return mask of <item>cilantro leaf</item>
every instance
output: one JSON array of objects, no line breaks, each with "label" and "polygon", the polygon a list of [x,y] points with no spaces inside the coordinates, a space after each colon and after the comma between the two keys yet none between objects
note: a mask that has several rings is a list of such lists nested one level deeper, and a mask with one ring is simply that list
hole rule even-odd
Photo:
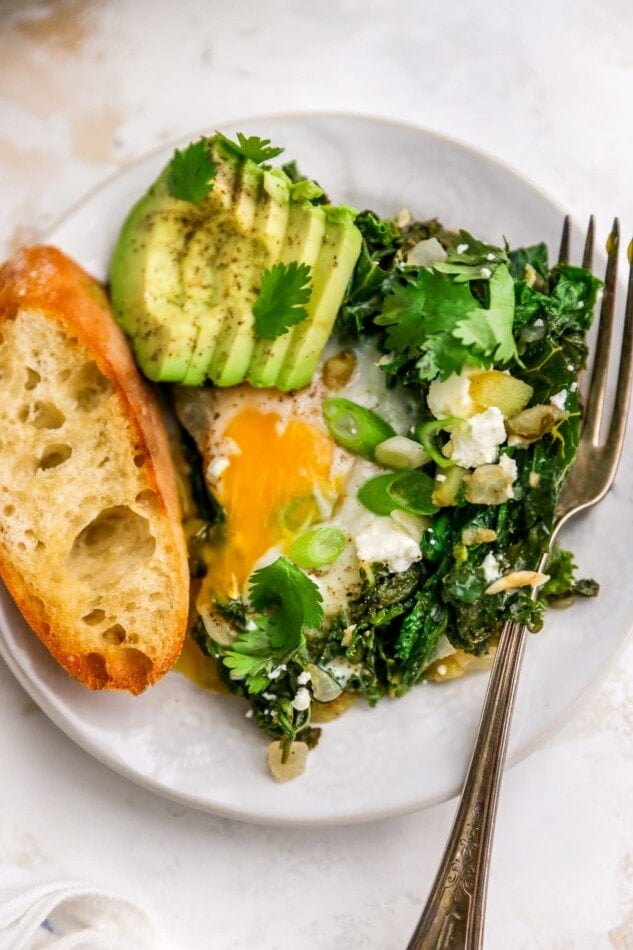
[{"label": "cilantro leaf", "polygon": [[273,340],[306,318],[308,313],[305,305],[309,302],[311,295],[311,268],[306,264],[293,261],[289,265],[279,262],[264,272],[259,293],[253,306],[254,326],[257,336],[263,339]]},{"label": "cilantro leaf", "polygon": [[250,596],[252,607],[259,615],[254,620],[252,629],[241,632],[223,657],[223,663],[230,671],[231,680],[243,680],[249,693],[256,694],[267,688],[273,670],[282,660],[286,661],[289,655],[305,647],[304,628],[319,627],[323,618],[322,598],[317,585],[285,557],[279,557],[275,562],[254,572],[250,581]]},{"label": "cilantro leaf", "polygon": [[490,302],[489,308],[482,307],[472,294],[468,282],[460,282],[456,276],[440,272],[437,267],[421,269],[412,283],[396,286],[387,295],[381,312],[375,320],[376,325],[387,327],[385,343],[387,350],[416,360],[420,379],[431,380],[439,373],[442,378],[461,371],[463,365],[490,365],[493,359],[504,364],[515,356],[516,350],[512,332],[514,309],[514,283],[505,264],[498,264],[488,283]]},{"label": "cilantro leaf", "polygon": [[176,149],[169,165],[167,184],[169,194],[173,197],[199,205],[211,190],[213,186],[213,180],[217,172],[217,167],[212,158],[209,146],[209,140],[203,137],[196,142],[192,143],[182,151]]},{"label": "cilantro leaf", "polygon": [[238,155],[244,159],[248,159],[258,164],[265,162],[281,154],[285,150],[281,147],[271,146],[271,140],[262,138],[258,136],[246,136],[241,132],[237,132],[237,143],[220,133],[222,140]]},{"label": "cilantro leaf", "polygon": [[227,652],[223,659],[223,663],[230,671],[231,680],[245,680],[249,693],[254,694],[262,692],[269,683],[269,678],[266,674],[266,667],[270,665],[267,658],[262,658],[246,654],[235,648],[237,641],[233,649]]},{"label": "cilantro leaf", "polygon": [[386,344],[388,349],[412,358],[419,354],[419,350],[423,347],[427,334],[424,320],[427,298],[424,285],[429,283],[430,272],[425,271],[420,274],[419,284],[396,285],[393,290],[385,299],[382,312],[375,320],[376,325],[387,327]]},{"label": "cilantro leaf", "polygon": [[289,560],[282,556],[271,564],[254,572],[250,582],[250,598],[255,611],[269,611],[268,635],[273,648],[284,651],[296,648],[299,644],[304,627],[318,628],[323,618],[322,598],[317,585]]},{"label": "cilantro leaf", "polygon": [[490,304],[488,308],[476,308],[470,311],[465,319],[459,322],[453,334],[468,346],[472,346],[476,351],[501,363],[507,363],[516,356],[516,347],[512,332],[514,312],[514,282],[506,265],[499,265],[489,281]]}]

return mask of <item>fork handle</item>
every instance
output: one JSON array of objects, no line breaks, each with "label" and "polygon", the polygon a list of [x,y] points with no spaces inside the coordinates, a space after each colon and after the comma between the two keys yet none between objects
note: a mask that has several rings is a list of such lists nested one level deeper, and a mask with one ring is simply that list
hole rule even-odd
[{"label": "fork handle", "polygon": [[481,950],[482,946],[489,864],[498,796],[506,754],[509,729],[526,637],[525,625],[508,622],[503,627],[484,703],[476,741],[457,812],[438,872],[422,915],[408,946],[408,950]]}]

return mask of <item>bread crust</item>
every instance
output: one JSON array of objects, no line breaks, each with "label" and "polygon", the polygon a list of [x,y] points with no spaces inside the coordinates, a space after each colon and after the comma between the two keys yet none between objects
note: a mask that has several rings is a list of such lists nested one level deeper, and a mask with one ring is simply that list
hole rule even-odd
[{"label": "bread crust", "polygon": [[143,457],[143,484],[157,496],[149,521],[164,542],[170,569],[170,581],[164,595],[171,622],[171,630],[161,630],[160,650],[145,650],[145,643],[122,649],[115,644],[101,644],[94,650],[78,649],[66,617],[25,579],[16,567],[14,554],[0,531],[0,575],[27,622],[58,662],[73,676],[92,689],[125,690],[137,694],[161,677],[174,663],[180,651],[186,631],[189,599],[189,574],[186,549],[181,523],[177,483],[164,422],[156,398],[139,374],[123,334],[113,318],[103,287],[58,249],[48,246],[33,246],[21,250],[0,268],[0,328],[26,311],[38,311],[86,351],[117,394],[133,435],[129,453],[129,465],[133,466],[137,457]]}]

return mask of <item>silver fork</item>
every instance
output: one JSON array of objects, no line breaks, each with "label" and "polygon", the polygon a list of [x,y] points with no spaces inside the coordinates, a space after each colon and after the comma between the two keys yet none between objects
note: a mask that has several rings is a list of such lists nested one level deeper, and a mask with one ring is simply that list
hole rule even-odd
[{"label": "silver fork", "polygon": [[[422,915],[408,946],[410,950],[477,950],[482,948],[488,875],[496,811],[519,672],[526,638],[526,626],[508,621],[502,629],[473,752],[456,815],[440,866]],[[630,262],[623,334],[615,400],[605,440],[600,442],[613,329],[618,250],[620,241],[619,224],[616,218],[607,243],[608,256],[594,360],[576,459],[564,485],[557,507],[551,543],[564,523],[577,513],[599,502],[612,486],[623,447],[633,374],[633,241],[629,248]],[[592,268],[595,229],[593,215],[589,222],[582,265]],[[564,224],[559,257],[560,262],[568,262],[570,242],[570,220],[567,216]],[[545,553],[537,569],[541,571],[548,557]]]}]

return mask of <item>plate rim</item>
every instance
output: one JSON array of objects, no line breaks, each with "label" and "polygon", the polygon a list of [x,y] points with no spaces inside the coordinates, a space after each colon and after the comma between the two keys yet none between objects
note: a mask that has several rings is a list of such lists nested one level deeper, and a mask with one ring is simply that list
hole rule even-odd
[{"label": "plate rim", "polygon": [[[395,128],[403,128],[416,133],[421,133],[484,160],[488,164],[496,166],[506,174],[519,179],[533,190],[564,217],[567,213],[562,205],[540,184],[507,161],[479,146],[460,138],[410,121],[361,111],[312,109],[314,110],[295,110],[255,114],[222,120],[219,124],[231,127],[241,124],[257,123],[269,121],[276,122],[337,118],[385,125]],[[84,203],[106,188],[124,172],[142,164],[162,152],[179,147],[186,141],[190,142],[210,133],[208,128],[199,128],[183,135],[171,137],[160,144],[125,162],[87,190],[63,212],[51,222],[41,236],[44,241],[65,224]],[[572,225],[578,223],[572,217]]]},{"label": "plate rim", "polygon": [[[54,705],[41,690],[37,680],[32,679],[13,654],[5,635],[4,624],[0,624],[0,651],[11,673],[52,722],[73,742],[103,765],[135,784],[164,798],[212,815],[253,823],[285,827],[319,827],[370,822],[427,809],[457,797],[461,787],[454,787],[423,801],[389,805],[360,812],[350,811],[312,818],[258,812],[211,803],[191,793],[182,792],[134,769],[102,749]],[[221,120],[220,127],[233,127],[252,123],[279,122],[305,122],[333,119],[369,123],[426,136],[479,161],[528,187],[563,218],[565,210],[546,190],[511,164],[479,147],[454,136],[408,121],[383,115],[345,110],[322,110],[316,109],[266,113]],[[555,718],[508,756],[506,768],[512,768],[549,740],[601,684],[630,639],[633,623],[632,617],[628,622],[626,631],[612,652],[593,670],[589,683]],[[78,213],[83,205],[108,188],[122,175],[154,157],[211,132],[208,128],[175,137],[124,163],[85,192],[48,226],[42,239],[47,242]]]}]

